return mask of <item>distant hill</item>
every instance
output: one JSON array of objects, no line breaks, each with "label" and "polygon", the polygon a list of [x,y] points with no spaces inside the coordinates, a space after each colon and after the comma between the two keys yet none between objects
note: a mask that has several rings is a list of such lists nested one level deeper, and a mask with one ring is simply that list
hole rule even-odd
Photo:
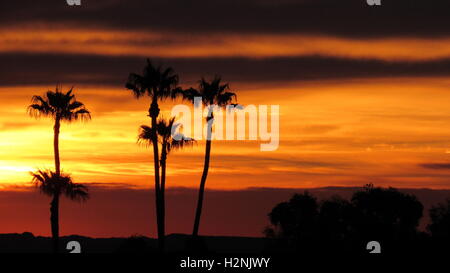
[{"label": "distant hill", "polygon": [[[82,253],[132,253],[136,252],[141,253],[156,251],[157,241],[156,239],[141,236],[137,236],[126,238],[93,238],[75,235],[61,237],[61,253],[68,253],[71,251],[64,248],[69,241],[76,241],[80,243]],[[238,237],[229,237],[223,236],[219,237],[211,236],[202,237],[205,247],[210,251],[216,253],[259,253],[263,251],[269,239],[264,238]],[[16,233],[6,234],[0,234],[0,253],[51,253],[51,237],[34,236],[31,232],[25,232],[21,234]],[[189,244],[190,235],[180,234],[171,234],[166,237],[166,248],[168,252],[184,252]]]}]

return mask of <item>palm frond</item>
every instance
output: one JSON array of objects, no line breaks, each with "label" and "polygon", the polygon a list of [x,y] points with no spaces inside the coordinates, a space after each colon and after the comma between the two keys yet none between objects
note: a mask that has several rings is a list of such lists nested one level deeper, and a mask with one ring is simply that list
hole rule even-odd
[{"label": "palm frond", "polygon": [[29,173],[32,177],[32,183],[34,183],[35,187],[38,188],[41,193],[50,196],[54,196],[58,195],[63,194],[67,197],[72,200],[79,201],[85,201],[89,198],[88,189],[85,185],[74,183],[70,175],[69,174],[61,173],[59,175],[54,172],[50,170],[37,170],[39,171]]},{"label": "palm frond", "polygon": [[76,110],[76,109],[84,107],[84,104],[78,101],[74,101],[68,105],[68,110]]},{"label": "palm frond", "polygon": [[[175,123],[175,117],[168,119],[160,117],[157,122],[156,130],[159,144],[166,149],[166,154],[169,154],[171,150],[175,150],[182,149],[185,147],[192,146],[195,142],[195,140],[178,133],[173,135],[172,132],[181,124]],[[142,144],[148,146],[152,144],[152,128],[145,125],[141,125],[138,137],[138,144]]]},{"label": "palm frond", "polygon": [[146,90],[146,85],[142,76],[134,73],[131,73],[128,78],[128,80],[125,86],[127,89],[132,90],[135,97],[138,98],[142,97],[145,94]]},{"label": "palm frond", "polygon": [[61,88],[58,84],[54,92],[50,90],[46,92],[44,96],[32,96],[32,104],[28,106],[28,113],[35,117],[43,116],[47,116],[51,117],[55,119],[57,118],[63,121],[71,122],[71,121],[80,119],[85,120],[91,119],[90,113],[82,102],[76,100],[75,96],[73,93],[73,86],[69,91],[65,93],[61,92]]},{"label": "palm frond", "polygon": [[222,93],[217,96],[216,103],[219,106],[225,106],[233,102],[233,97],[235,101],[236,99],[237,101],[237,97],[235,93],[231,92],[224,92],[226,93]]},{"label": "palm frond", "polygon": [[[203,101],[203,99],[202,94],[197,90],[193,88],[189,88],[181,91],[181,98],[185,101],[187,101],[193,104],[195,103],[195,98],[198,97],[202,98]],[[193,106],[197,107],[200,105],[195,105]]]},{"label": "palm frond", "polygon": [[53,109],[43,97],[34,95],[31,100],[32,104],[28,106],[27,110],[30,116],[35,117],[45,116],[49,116],[53,115],[54,111]]},{"label": "palm frond", "polygon": [[156,66],[147,58],[147,63],[143,70],[142,75],[134,73],[130,73],[125,87],[130,90],[132,90],[136,98],[139,98],[145,95],[159,100],[163,100],[169,98],[173,99],[181,95],[180,91],[177,87],[179,82],[179,77],[171,67],[164,68],[160,65]]},{"label": "palm frond", "polygon": [[138,141],[137,139],[138,144],[141,144],[145,146],[148,146],[152,144],[152,129],[150,126],[142,125],[141,124],[140,129],[138,136]]},{"label": "palm frond", "polygon": [[[171,141],[168,146],[168,153],[173,150],[181,150],[187,147],[192,147],[196,142],[196,140],[185,136],[181,134],[179,134],[176,138],[172,138]],[[181,140],[176,140],[179,139]]]},{"label": "palm frond", "polygon": [[202,102],[206,105],[218,105],[219,107],[223,107],[233,102],[233,100],[237,100],[236,93],[228,91],[230,88],[228,83],[222,83],[222,80],[220,76],[216,76],[210,81],[205,80],[207,79],[202,78],[199,82],[199,90],[192,89],[192,88],[185,91],[184,96],[185,99],[193,102],[194,98],[200,96],[202,97]]},{"label": "palm frond", "polygon": [[73,183],[69,183],[65,188],[65,189],[64,193],[67,198],[74,201],[83,202],[87,201],[90,197],[88,188],[85,185],[81,184]]},{"label": "palm frond", "polygon": [[74,111],[76,112],[71,113],[71,119],[69,120],[79,120],[83,121],[90,120],[91,118],[90,110],[89,112],[86,108],[81,108],[81,109]]}]

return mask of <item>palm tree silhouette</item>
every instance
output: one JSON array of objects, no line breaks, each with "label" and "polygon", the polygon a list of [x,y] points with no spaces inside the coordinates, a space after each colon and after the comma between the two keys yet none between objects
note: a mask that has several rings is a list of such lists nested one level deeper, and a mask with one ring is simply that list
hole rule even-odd
[{"label": "palm tree silhouette", "polygon": [[42,194],[52,197],[52,200],[50,204],[50,214],[51,228],[53,244],[53,252],[57,254],[59,247],[59,201],[61,195],[65,196],[71,200],[78,201],[85,201],[89,199],[88,188],[81,184],[74,183],[69,175],[62,173],[58,174],[48,170],[38,170],[37,172],[31,173],[32,177],[32,181]]},{"label": "palm tree silhouette", "polygon": [[66,93],[61,92],[60,88],[57,84],[55,91],[47,91],[44,96],[32,96],[32,104],[28,106],[28,111],[31,116],[38,117],[44,116],[46,117],[50,117],[55,120],[54,127],[54,149],[55,167],[56,175],[60,174],[59,138],[61,122],[70,122],[78,120],[84,120],[91,119],[90,112],[85,108],[84,104],[76,100],[72,88]]},{"label": "palm tree silhouette", "polygon": [[[126,84],[126,88],[133,91],[134,96],[138,99],[146,95],[152,100],[148,112],[151,119],[151,128],[157,128],[157,119],[160,111],[158,101],[169,98],[173,99],[182,94],[181,89],[177,87],[179,79],[178,75],[174,73],[174,70],[170,67],[164,69],[160,66],[154,66],[151,61],[147,58],[147,64],[143,70],[142,75],[131,73]],[[158,138],[156,130],[151,130],[150,133],[151,143],[153,147],[154,161],[155,196],[157,221],[158,239],[158,247],[161,252],[164,248],[164,230],[165,230],[161,204],[161,188],[159,172],[160,167],[159,163]]]},{"label": "palm tree silhouette", "polygon": [[91,118],[90,112],[85,108],[84,104],[76,100],[72,88],[66,93],[61,92],[60,88],[57,84],[55,91],[47,91],[44,96],[32,96],[32,104],[28,106],[28,113],[32,116],[37,118],[42,116],[47,117],[51,117],[54,121],[54,148],[55,172],[47,171],[39,171],[32,174],[34,182],[38,183],[42,192],[53,197],[51,204],[51,226],[53,242],[54,242],[53,248],[54,252],[58,252],[59,224],[59,197],[62,192],[71,199],[77,199],[78,197],[85,198],[86,189],[84,186],[72,183],[70,176],[61,174],[60,166],[59,143],[59,137],[61,122],[72,122],[78,120],[86,120]]},{"label": "palm tree silhouette", "polygon": [[214,119],[213,111],[214,111],[213,105],[220,107],[224,107],[232,102],[233,98],[236,99],[236,94],[232,92],[228,92],[229,87],[228,83],[222,84],[220,76],[217,76],[209,82],[202,78],[199,83],[199,90],[193,89],[193,88],[184,91],[184,98],[194,103],[195,97],[201,97],[204,105],[209,108],[208,117],[206,118],[207,126],[207,137],[203,171],[200,184],[198,199],[193,230],[193,236],[196,237],[198,236],[199,227],[201,215],[204,196],[205,186],[209,168],[211,148],[212,127]]},{"label": "palm tree silhouette", "polygon": [[[175,123],[175,117],[173,117],[168,120],[161,118],[158,119],[156,127],[158,142],[161,146],[161,155],[160,160],[161,172],[161,176],[160,195],[161,221],[165,221],[165,197],[166,167],[167,157],[169,153],[173,150],[180,150],[187,146],[192,146],[195,140],[186,137],[181,134],[173,135],[171,131],[180,125]],[[140,132],[138,138],[138,142],[143,143],[147,145],[153,144],[152,133],[153,131],[151,127],[145,125],[141,125]]]}]

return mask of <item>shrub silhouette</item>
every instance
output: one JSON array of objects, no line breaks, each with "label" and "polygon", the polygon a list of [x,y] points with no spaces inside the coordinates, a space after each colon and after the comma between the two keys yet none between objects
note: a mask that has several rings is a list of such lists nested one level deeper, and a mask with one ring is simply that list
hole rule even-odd
[{"label": "shrub silhouette", "polygon": [[432,207],[429,212],[431,221],[427,228],[430,233],[434,239],[445,241],[450,241],[450,198],[443,203],[438,204]]},{"label": "shrub silhouette", "polygon": [[149,246],[145,237],[137,235],[134,235],[126,239],[120,244],[118,248],[115,252],[117,253],[126,254],[140,254],[144,253],[149,252],[152,250]]}]

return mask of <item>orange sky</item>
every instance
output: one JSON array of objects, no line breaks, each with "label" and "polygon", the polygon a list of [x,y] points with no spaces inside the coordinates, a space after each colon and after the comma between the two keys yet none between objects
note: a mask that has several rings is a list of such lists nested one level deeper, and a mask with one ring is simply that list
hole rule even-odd
[{"label": "orange sky", "polygon": [[[52,120],[31,118],[25,111],[33,95],[41,95],[61,82],[65,91],[74,85],[76,97],[92,112],[92,121],[84,123],[62,124],[60,139],[60,152],[63,171],[73,174],[74,182],[90,184],[92,199],[85,205],[62,200],[61,231],[64,235],[74,233],[92,236],[129,236],[133,234],[155,235],[154,213],[152,197],[153,175],[152,149],[136,144],[139,125],[151,123],[147,116],[148,98],[137,100],[123,87],[130,72],[140,73],[147,58],[174,68],[183,87],[191,87],[203,76],[209,78],[219,73],[238,95],[238,103],[245,105],[280,105],[280,144],[276,151],[260,152],[261,141],[213,141],[201,234],[260,236],[270,209],[301,189],[334,186],[359,187],[367,183],[400,188],[413,188],[427,208],[448,196],[448,191],[428,191],[421,188],[450,189],[450,42],[448,1],[419,2],[401,0],[385,3],[380,7],[370,7],[355,1],[301,0],[252,0],[240,1],[218,0],[125,1],[113,0],[82,1],[81,7],[70,7],[63,1],[28,1],[3,1],[0,11],[0,211],[2,222],[0,233],[29,231],[49,235],[48,198],[28,190],[31,185],[29,172],[41,168],[54,168]],[[168,162],[167,232],[187,233],[191,231],[197,191],[203,166],[204,140],[193,147],[171,153]],[[354,188],[315,189],[319,197],[336,193],[349,197]],[[177,102],[160,104],[163,113],[166,117]]]},{"label": "orange sky", "polygon": [[[370,182],[383,186],[447,188],[450,171],[426,168],[423,164],[448,162],[450,155],[450,129],[446,126],[450,119],[450,95],[447,90],[450,80],[441,78],[416,79],[400,78],[347,81],[333,81],[294,83],[287,86],[265,86],[257,87],[239,83],[232,85],[239,95],[239,102],[245,105],[254,104],[280,105],[280,148],[273,152],[260,152],[259,147],[260,141],[215,141],[208,187],[221,189],[236,189],[250,187],[290,187],[357,186]],[[122,184],[138,187],[149,187],[152,173],[151,149],[136,145],[138,126],[149,122],[146,116],[147,100],[135,100],[126,89],[91,87],[77,87],[77,99],[85,103],[92,112],[92,122],[63,125],[61,136],[61,154],[64,170],[73,174],[76,181],[83,182]],[[26,108],[32,94],[39,94],[52,86],[1,87],[0,93],[2,104],[0,120],[1,155],[0,182],[4,188],[13,185],[29,185],[29,172],[37,168],[53,167],[52,140],[52,122],[46,119],[35,120],[26,115]],[[170,186],[196,187],[201,173],[204,142],[199,142],[197,146],[170,154],[168,172]],[[172,105],[166,104],[161,106],[164,115],[168,115]]]},{"label": "orange sky", "polygon": [[[250,187],[284,187],[358,186],[369,182],[384,186],[449,188],[450,163],[450,92],[450,78],[441,75],[372,77],[369,70],[368,76],[283,81],[267,79],[263,82],[240,81],[230,82],[241,104],[280,105],[280,148],[272,152],[260,152],[258,141],[214,141],[208,187],[218,189],[240,189]],[[389,65],[393,61],[405,64],[444,60],[450,57],[450,40],[447,36],[429,37],[400,36],[362,38],[323,34],[299,33],[215,33],[206,35],[196,32],[118,29],[101,27],[78,27],[44,23],[22,24],[1,28],[0,54],[61,54],[69,56],[139,57],[170,58],[224,59],[237,57],[250,59],[291,58],[302,56],[337,58],[360,61],[374,60]],[[149,123],[146,113],[148,100],[135,100],[129,91],[120,86],[77,83],[86,77],[95,79],[98,75],[76,75],[71,78],[78,99],[83,102],[92,113],[93,120],[87,123],[63,125],[61,136],[61,154],[63,170],[73,174],[76,181],[86,183],[103,183],[142,188],[151,186],[151,150],[135,144],[139,125]],[[0,86],[0,188],[29,185],[29,172],[39,168],[53,167],[52,140],[52,122],[46,119],[34,120],[25,113],[32,96],[53,88],[58,79],[53,84],[25,84],[18,83]],[[196,146],[170,155],[168,169],[168,186],[196,187],[201,174],[204,144],[201,140]],[[169,104],[163,104],[161,108],[166,117],[171,108]],[[37,70],[36,74],[45,75],[46,71]]]}]

